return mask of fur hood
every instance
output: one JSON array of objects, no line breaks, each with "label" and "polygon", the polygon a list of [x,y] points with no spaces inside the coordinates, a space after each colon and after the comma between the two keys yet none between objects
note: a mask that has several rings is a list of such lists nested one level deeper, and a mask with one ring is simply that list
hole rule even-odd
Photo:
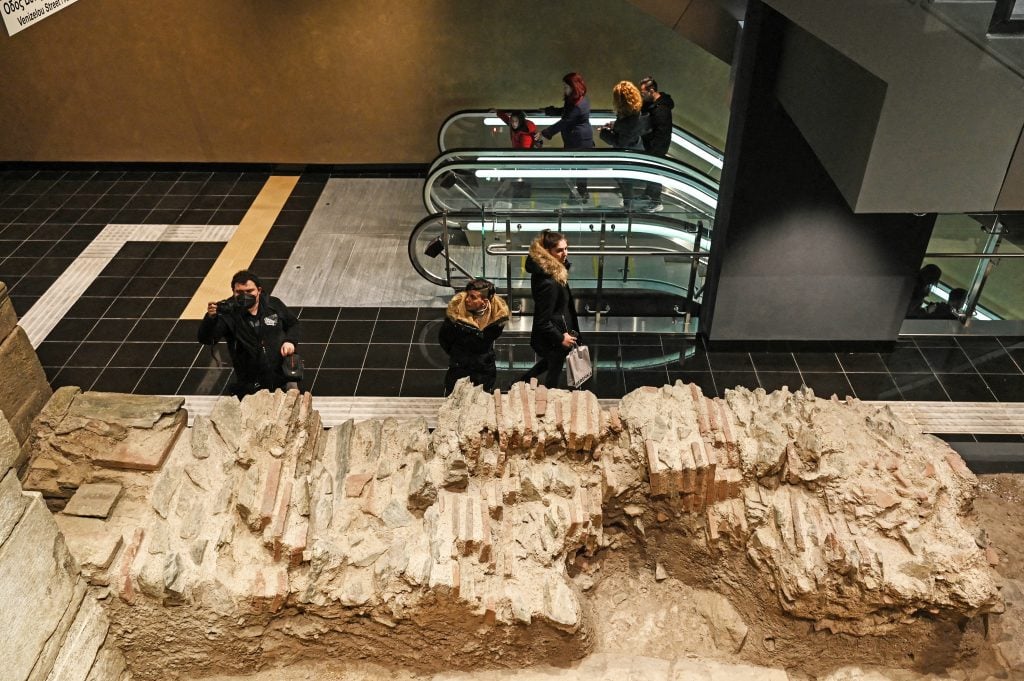
[{"label": "fur hood", "polygon": [[531,263],[535,265],[536,269],[546,274],[559,284],[564,286],[568,284],[568,272],[567,267],[560,262],[546,250],[543,247],[542,243],[543,235],[540,235],[532,241],[529,251],[529,259],[527,263],[527,271],[533,273],[534,269],[531,268]]},{"label": "fur hood", "polygon": [[509,316],[509,309],[507,304],[500,296],[495,295],[491,298],[489,309],[483,317],[475,318],[466,310],[464,302],[467,293],[463,291],[455,295],[448,304],[447,311],[447,316],[452,322],[465,325],[475,329],[482,330],[494,324],[507,322]]}]

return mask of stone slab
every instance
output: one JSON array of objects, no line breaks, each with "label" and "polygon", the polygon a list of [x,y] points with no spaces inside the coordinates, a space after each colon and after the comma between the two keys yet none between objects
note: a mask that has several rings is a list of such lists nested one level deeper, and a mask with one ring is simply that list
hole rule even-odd
[{"label": "stone slab", "polygon": [[24,443],[28,437],[32,422],[53,394],[35,351],[23,329],[16,326],[13,331],[0,341],[0,366],[4,366],[4,371],[0,372],[0,409],[6,417],[20,442]]},{"label": "stone slab", "polygon": [[32,497],[23,493],[14,470],[9,472],[0,481],[0,547],[4,544],[21,518]]},{"label": "stone slab", "polygon": [[34,495],[21,520],[0,550],[0,632],[0,668],[6,681],[25,681],[47,641],[51,637],[72,601],[78,579],[77,567],[60,536],[54,520],[40,497]]},{"label": "stone slab", "polygon": [[13,330],[17,323],[17,316],[8,294],[8,290],[4,282],[0,282],[0,339],[6,338]]},{"label": "stone slab", "polygon": [[81,485],[68,502],[63,511],[67,515],[105,519],[108,518],[121,494],[123,485],[116,483],[89,483]]},{"label": "stone slab", "polygon": [[183,410],[176,413],[173,425],[163,430],[152,431],[136,430],[124,441],[107,454],[102,454],[93,458],[94,463],[108,468],[133,470],[152,471],[160,469],[187,423],[187,413]]},{"label": "stone slab", "polygon": [[184,397],[164,397],[88,391],[76,396],[66,415],[65,420],[75,419],[86,421],[100,421],[108,423],[116,423],[126,427],[152,429],[163,416],[178,412],[184,403]]},{"label": "stone slab", "polygon": [[47,681],[85,681],[107,633],[109,623],[103,610],[95,598],[87,596],[83,601],[75,619],[67,633]]},{"label": "stone slab", "polygon": [[56,629],[45,644],[42,651],[36,660],[34,668],[26,681],[46,681],[49,676],[67,633],[75,620],[88,590],[88,586],[85,580],[80,579],[76,581],[74,593],[71,601],[64,613]]},{"label": "stone slab", "polygon": [[16,468],[20,462],[21,456],[21,449],[19,441],[11,426],[3,414],[0,414],[0,479],[4,476],[9,469]]},{"label": "stone slab", "polygon": [[123,543],[123,534],[121,530],[99,519],[73,516],[74,515],[56,514],[54,518],[64,538],[70,552],[84,569],[105,569],[109,567]]},{"label": "stone slab", "polygon": [[125,659],[121,651],[107,642],[100,650],[90,671],[86,681],[119,681],[127,671]]}]

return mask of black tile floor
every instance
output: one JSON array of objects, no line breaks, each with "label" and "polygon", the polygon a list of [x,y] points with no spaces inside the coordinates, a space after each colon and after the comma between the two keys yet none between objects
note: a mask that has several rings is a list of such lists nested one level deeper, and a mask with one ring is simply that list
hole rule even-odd
[{"label": "black tile floor", "polygon": [[[708,396],[739,385],[767,390],[808,385],[820,396],[854,396],[865,400],[1024,401],[1024,338],[967,337],[911,337],[900,340],[891,352],[708,352],[702,343],[667,334],[601,334],[587,339],[598,367],[589,388],[601,397],[616,398],[637,387],[684,380],[698,384]],[[230,369],[196,341],[197,322],[177,319],[224,245],[220,243],[127,243],[37,350],[53,386],[78,385],[84,389],[167,394],[221,394],[229,381]],[[10,170],[0,171],[0,280],[7,284],[16,311],[22,316],[107,223],[186,224],[238,224],[270,173],[242,171],[104,170]],[[304,387],[319,395],[439,396],[447,360],[435,342],[444,310],[429,308],[298,308],[307,374]],[[328,178],[339,174],[304,173],[251,265],[272,290]],[[498,342],[499,386],[506,389],[533,361],[526,334],[507,332]]]}]

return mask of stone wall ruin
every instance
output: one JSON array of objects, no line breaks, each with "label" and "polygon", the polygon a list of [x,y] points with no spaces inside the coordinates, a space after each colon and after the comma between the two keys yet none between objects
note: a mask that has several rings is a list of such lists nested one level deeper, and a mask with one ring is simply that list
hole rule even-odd
[{"label": "stone wall ruin", "polygon": [[250,671],[311,658],[360,659],[426,671],[524,666],[581,659],[611,620],[599,604],[617,572],[647,565],[657,580],[718,592],[733,624],[722,637],[722,648],[748,663],[826,669],[853,661],[907,667],[906,649],[954,652],[966,622],[1002,607],[986,548],[979,545],[970,506],[978,482],[948,445],[904,426],[883,408],[817,399],[809,392],[732,391],[725,400],[705,398],[692,384],[640,389],[604,410],[593,395],[519,384],[492,395],[462,382],[442,407],[433,432],[422,421],[370,420],[324,430],[308,394],[259,393],[240,402],[227,397],[187,429],[180,399],[57,391],[33,426],[25,485],[43,495],[89,587],[102,593],[111,631],[136,679]]}]

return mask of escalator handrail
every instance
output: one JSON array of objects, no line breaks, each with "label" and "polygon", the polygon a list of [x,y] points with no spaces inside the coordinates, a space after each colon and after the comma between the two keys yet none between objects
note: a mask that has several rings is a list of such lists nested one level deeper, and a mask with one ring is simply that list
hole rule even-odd
[{"label": "escalator handrail", "polygon": [[[444,147],[444,138],[448,129],[458,118],[473,115],[493,115],[494,109],[463,109],[450,114],[441,125],[438,134],[438,149],[441,154],[449,150]],[[721,161],[725,159],[722,151],[680,126],[673,125],[673,132]],[[607,116],[614,119],[616,113],[609,109],[591,109],[591,116]],[[528,118],[544,116],[546,115],[542,109],[522,109]],[[515,110],[515,108],[509,108],[504,110]]]},{"label": "escalator handrail", "polygon": [[[482,217],[480,212],[468,211],[461,212],[433,213],[421,219],[411,231],[407,244],[407,252],[412,266],[425,280],[440,286],[445,286],[449,283],[438,278],[422,267],[419,261],[421,254],[416,248],[419,232],[435,221],[447,218],[455,222],[478,220]],[[699,233],[709,235],[711,230],[699,220],[696,224],[678,219],[668,214],[644,214],[643,219],[663,226],[677,228],[680,232],[690,235]],[[626,212],[592,211],[573,212],[574,217],[578,216],[586,218],[619,218],[619,222],[626,223],[629,216]],[[693,251],[681,251],[676,253],[658,253],[657,255],[690,255]],[[638,248],[635,253],[630,251],[630,255],[655,255],[654,253],[638,253],[644,249]],[[707,252],[693,254],[697,257],[707,257]],[[491,214],[485,212],[484,217]],[[510,255],[508,257],[518,257]]]},{"label": "escalator handrail", "polygon": [[575,150],[553,149],[526,150],[500,149],[459,148],[445,151],[437,156],[431,163],[426,174],[428,178],[446,166],[456,163],[479,162],[466,159],[455,159],[459,156],[490,156],[529,157],[529,161],[521,162],[520,165],[553,165],[567,158],[587,163],[606,163],[606,160],[592,160],[587,156],[612,156],[616,161],[634,165],[641,165],[670,170],[698,181],[717,194],[719,186],[719,181],[684,161],[652,155],[639,151],[623,149],[595,149]]},{"label": "escalator handrail", "polygon": [[[615,170],[635,172],[639,171],[661,173],[664,179],[673,179],[691,187],[716,203],[718,198],[718,184],[708,184],[706,176],[701,177],[699,173],[695,177],[693,169],[688,168],[683,172],[678,172],[662,163],[651,163],[647,161],[666,161],[655,157],[639,155],[620,159],[622,167]],[[435,213],[445,210],[434,205],[432,189],[441,173],[456,170],[475,170],[480,164],[471,161],[446,163],[431,170],[424,181],[422,200],[427,213]],[[552,163],[515,164],[521,170],[551,169],[556,159],[551,159]],[[538,211],[532,209],[514,209],[510,208],[500,212],[531,214]],[[598,161],[593,164],[607,165],[605,161]],[[713,217],[713,212],[705,216],[709,218]],[[579,211],[573,211],[573,215],[578,215]],[[657,181],[657,178],[652,178],[648,181]],[[712,211],[715,207],[709,204]],[[485,167],[493,167],[493,163]],[[579,165],[590,165],[584,163]]]}]

